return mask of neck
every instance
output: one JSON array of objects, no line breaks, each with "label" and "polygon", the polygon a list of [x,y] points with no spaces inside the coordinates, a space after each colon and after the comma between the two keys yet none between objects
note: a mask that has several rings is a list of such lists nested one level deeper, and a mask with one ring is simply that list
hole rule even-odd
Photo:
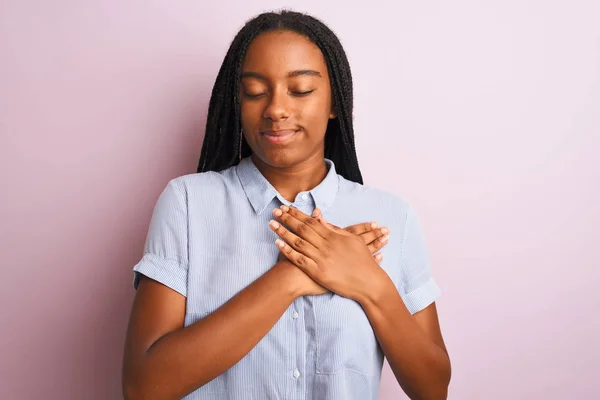
[{"label": "neck", "polygon": [[327,167],[322,154],[318,154],[296,165],[284,167],[275,167],[268,164],[261,160],[252,153],[252,161],[260,172],[283,197],[290,202],[294,202],[298,193],[311,190],[322,182],[327,174]]}]

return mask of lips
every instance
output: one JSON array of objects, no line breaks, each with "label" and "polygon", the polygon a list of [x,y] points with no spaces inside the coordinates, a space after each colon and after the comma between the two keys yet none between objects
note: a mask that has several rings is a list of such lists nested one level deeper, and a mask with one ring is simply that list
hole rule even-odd
[{"label": "lips", "polygon": [[262,135],[268,142],[275,143],[279,144],[284,143],[290,140],[299,131],[295,130],[268,130],[263,132],[262,131]]}]

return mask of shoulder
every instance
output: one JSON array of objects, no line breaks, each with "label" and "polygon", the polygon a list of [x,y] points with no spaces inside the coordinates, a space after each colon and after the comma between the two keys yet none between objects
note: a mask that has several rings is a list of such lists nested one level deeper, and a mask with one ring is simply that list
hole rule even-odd
[{"label": "shoulder", "polygon": [[371,186],[350,181],[339,175],[339,188],[338,197],[341,202],[354,204],[358,207],[376,207],[384,213],[405,219],[411,207],[408,201],[402,196],[387,190]]},{"label": "shoulder", "polygon": [[167,184],[167,190],[173,190],[186,198],[190,196],[197,197],[203,194],[210,195],[214,198],[215,194],[223,193],[233,187],[239,186],[239,180],[236,175],[235,168],[233,167],[218,172],[212,171],[182,175],[172,179]]}]

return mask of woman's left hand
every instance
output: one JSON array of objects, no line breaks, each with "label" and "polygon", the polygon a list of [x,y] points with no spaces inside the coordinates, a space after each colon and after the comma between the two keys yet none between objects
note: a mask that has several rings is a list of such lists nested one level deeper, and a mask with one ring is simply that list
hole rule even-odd
[{"label": "woman's left hand", "polygon": [[[283,206],[273,211],[274,216],[282,223],[273,220],[269,223],[271,228],[280,238],[276,242],[282,254],[294,264],[301,269],[319,284],[340,295],[361,302],[368,294],[372,293],[386,275],[374,259],[366,244],[357,236],[342,230],[335,231],[327,227],[316,219],[305,214],[299,210],[287,206]],[[286,229],[283,224],[291,229]]]}]

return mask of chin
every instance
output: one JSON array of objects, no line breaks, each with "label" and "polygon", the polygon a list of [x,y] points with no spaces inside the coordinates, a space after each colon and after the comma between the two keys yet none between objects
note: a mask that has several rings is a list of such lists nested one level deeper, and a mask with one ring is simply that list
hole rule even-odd
[{"label": "chin", "polygon": [[272,167],[277,168],[285,168],[293,166],[300,162],[302,158],[297,154],[295,152],[283,149],[278,149],[280,150],[263,152],[259,153],[255,153],[254,156],[264,163]]}]

